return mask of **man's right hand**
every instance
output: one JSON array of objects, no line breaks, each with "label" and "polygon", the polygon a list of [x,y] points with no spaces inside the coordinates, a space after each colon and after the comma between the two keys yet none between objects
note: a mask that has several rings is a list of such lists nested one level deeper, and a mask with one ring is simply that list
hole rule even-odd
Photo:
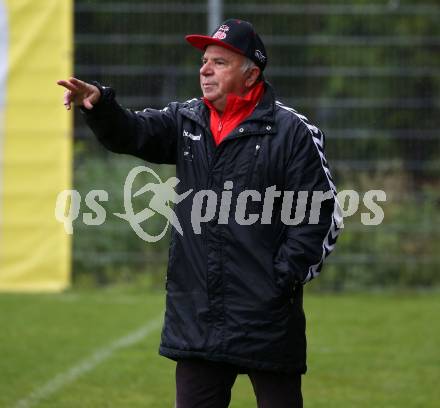
[{"label": "man's right hand", "polygon": [[101,95],[99,89],[93,85],[72,77],[68,80],[58,80],[57,84],[66,88],[64,95],[64,105],[68,111],[71,109],[71,103],[73,102],[75,106],[83,106],[87,109],[92,109],[95,104],[99,101]]}]

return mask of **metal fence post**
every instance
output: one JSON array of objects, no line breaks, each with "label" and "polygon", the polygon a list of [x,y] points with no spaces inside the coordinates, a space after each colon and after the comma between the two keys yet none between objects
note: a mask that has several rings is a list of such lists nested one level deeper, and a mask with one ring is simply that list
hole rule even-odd
[{"label": "metal fence post", "polygon": [[207,34],[212,34],[214,30],[218,27],[221,22],[223,18],[223,0],[209,0],[208,3],[208,15],[207,13],[208,19],[207,25],[209,33]]}]

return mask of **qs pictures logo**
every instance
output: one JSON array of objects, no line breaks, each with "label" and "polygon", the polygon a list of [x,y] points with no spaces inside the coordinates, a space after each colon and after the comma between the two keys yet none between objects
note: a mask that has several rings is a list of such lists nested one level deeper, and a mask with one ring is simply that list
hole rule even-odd
[{"label": "qs pictures logo", "polygon": [[[343,218],[354,215],[359,209],[361,199],[367,211],[361,212],[361,222],[365,225],[378,225],[384,220],[384,212],[378,202],[386,202],[386,193],[381,190],[369,190],[361,197],[355,190],[342,190],[335,196],[333,191],[278,191],[275,186],[266,187],[264,193],[254,190],[245,190],[233,195],[233,181],[225,181],[223,191],[205,190],[193,191],[193,188],[177,195],[176,188],[180,181],[177,177],[170,177],[164,182],[155,171],[145,166],[137,166],[130,171],[124,184],[123,193],[124,212],[113,213],[114,216],[127,221],[135,233],[146,242],[157,242],[165,235],[170,223],[179,234],[184,234],[181,224],[172,206],[184,200],[192,193],[192,203],[188,205],[186,215],[191,222],[191,226],[194,234],[201,234],[203,224],[215,220],[220,224],[227,224],[233,219],[238,225],[248,226],[258,222],[267,225],[272,223],[275,200],[281,202],[280,217],[282,223],[291,226],[307,223],[316,224],[320,222],[321,206],[327,200],[333,200],[334,205],[333,217],[337,227],[343,227]],[[75,190],[65,190],[58,195],[55,210],[55,218],[63,224],[67,233],[73,234],[73,223],[79,216],[81,204],[81,194]],[[92,190],[85,196],[85,204],[92,212],[83,213],[82,218],[85,225],[102,225],[106,219],[106,211],[99,202],[109,201],[109,194],[104,190]],[[157,214],[165,219],[164,227],[156,234],[148,233],[145,228],[150,218]],[[139,211],[135,211],[133,200],[149,192],[150,199],[145,201],[147,205]],[[139,189],[134,189],[135,181],[142,173],[151,176],[152,180]],[[249,211],[251,202],[259,202],[260,213],[253,213]]]}]

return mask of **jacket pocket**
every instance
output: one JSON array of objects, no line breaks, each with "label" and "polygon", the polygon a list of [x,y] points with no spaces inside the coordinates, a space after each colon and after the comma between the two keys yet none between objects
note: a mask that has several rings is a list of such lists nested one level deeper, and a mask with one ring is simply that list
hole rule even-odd
[{"label": "jacket pocket", "polygon": [[295,291],[296,283],[292,278],[291,272],[287,269],[280,267],[280,262],[276,260],[276,256],[274,256],[273,263],[273,275],[275,280],[275,284],[282,294],[284,296],[290,299],[293,299],[294,291]]}]

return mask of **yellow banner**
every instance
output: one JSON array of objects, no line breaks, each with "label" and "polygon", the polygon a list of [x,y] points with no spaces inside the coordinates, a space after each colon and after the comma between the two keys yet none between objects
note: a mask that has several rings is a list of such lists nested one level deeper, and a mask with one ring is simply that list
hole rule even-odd
[{"label": "yellow banner", "polygon": [[57,222],[54,216],[54,210],[57,194],[71,186],[71,117],[62,106],[62,92],[55,84],[56,79],[69,77],[72,72],[72,0],[0,0],[0,291],[55,291],[65,289],[70,283],[71,248],[70,237],[64,232],[63,225]]}]

